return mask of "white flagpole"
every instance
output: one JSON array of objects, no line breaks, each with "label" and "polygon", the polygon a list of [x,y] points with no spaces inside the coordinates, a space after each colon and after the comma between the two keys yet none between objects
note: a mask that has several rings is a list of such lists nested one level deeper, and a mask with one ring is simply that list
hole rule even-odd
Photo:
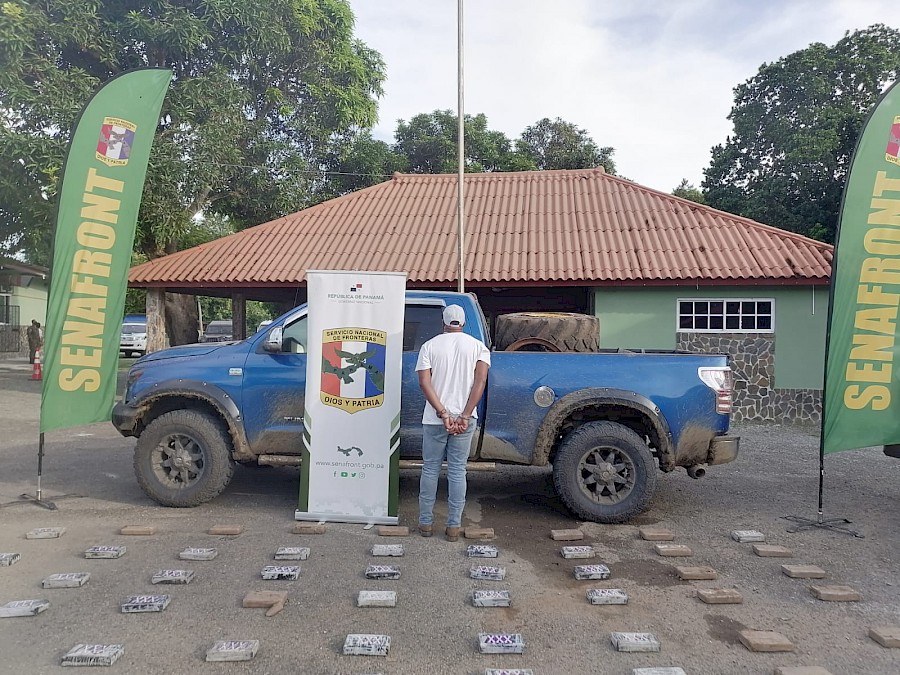
[{"label": "white flagpole", "polygon": [[458,186],[458,198],[457,202],[458,216],[458,290],[461,294],[465,289],[465,224],[464,201],[464,165],[465,161],[464,148],[464,63],[463,40],[463,0],[458,0]]}]

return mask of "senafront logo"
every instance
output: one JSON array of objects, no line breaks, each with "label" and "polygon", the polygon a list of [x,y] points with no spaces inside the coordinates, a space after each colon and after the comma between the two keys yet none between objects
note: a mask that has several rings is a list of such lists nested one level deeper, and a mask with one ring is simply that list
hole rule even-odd
[{"label": "senafront logo", "polygon": [[384,402],[384,379],[387,332],[374,329],[353,327],[327,329],[322,332],[322,369],[320,389],[320,399],[323,404],[340,409],[351,414],[364,410],[381,407]]},{"label": "senafront logo", "polygon": [[125,166],[129,160],[135,137],[137,126],[129,121],[119,118],[105,117],[102,123],[95,157],[109,166]]},{"label": "senafront logo", "polygon": [[900,165],[900,116],[895,116],[889,134],[888,142],[885,153],[885,160],[894,164]]}]

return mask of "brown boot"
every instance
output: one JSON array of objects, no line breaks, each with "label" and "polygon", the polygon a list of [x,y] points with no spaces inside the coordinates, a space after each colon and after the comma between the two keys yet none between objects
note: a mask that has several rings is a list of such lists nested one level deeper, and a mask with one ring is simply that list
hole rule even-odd
[{"label": "brown boot", "polygon": [[446,527],[445,534],[447,541],[452,542],[457,542],[460,534],[460,527]]},{"label": "brown boot", "polygon": [[419,524],[418,527],[419,532],[422,537],[431,537],[433,534],[433,525],[427,525]]}]

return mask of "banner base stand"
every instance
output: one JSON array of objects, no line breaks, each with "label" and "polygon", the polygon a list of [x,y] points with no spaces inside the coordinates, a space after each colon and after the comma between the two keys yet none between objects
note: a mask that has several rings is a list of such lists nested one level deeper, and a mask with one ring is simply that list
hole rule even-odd
[{"label": "banner base stand", "polygon": [[789,533],[794,533],[813,528],[827,529],[831,531],[854,536],[857,538],[865,538],[865,536],[847,525],[853,522],[845,518],[834,518],[824,519],[822,513],[819,513],[817,519],[812,519],[799,516],[785,516],[782,518],[797,524],[785,530]]},{"label": "banner base stand", "polygon": [[58,510],[58,508],[54,502],[46,501],[41,498],[40,491],[35,496],[24,492],[20,497],[21,499],[26,500],[36,505],[49,510]]},{"label": "banner base stand", "polygon": [[362,515],[356,516],[347,514],[331,513],[317,513],[295,510],[295,520],[302,521],[349,523],[355,523],[367,525],[397,525],[399,521],[399,517],[395,516],[368,516]]}]

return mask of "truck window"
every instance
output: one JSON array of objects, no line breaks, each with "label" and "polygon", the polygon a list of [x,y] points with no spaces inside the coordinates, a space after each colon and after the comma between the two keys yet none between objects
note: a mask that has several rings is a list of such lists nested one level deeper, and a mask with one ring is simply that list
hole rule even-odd
[{"label": "truck window", "polygon": [[443,329],[442,318],[443,307],[436,305],[407,305],[405,309],[405,318],[403,344],[403,351],[418,351],[426,341],[441,333]]},{"label": "truck window", "polygon": [[283,330],[282,345],[282,352],[295,353],[306,353],[307,349],[308,333],[307,317],[305,315],[290,324],[285,326]]}]

